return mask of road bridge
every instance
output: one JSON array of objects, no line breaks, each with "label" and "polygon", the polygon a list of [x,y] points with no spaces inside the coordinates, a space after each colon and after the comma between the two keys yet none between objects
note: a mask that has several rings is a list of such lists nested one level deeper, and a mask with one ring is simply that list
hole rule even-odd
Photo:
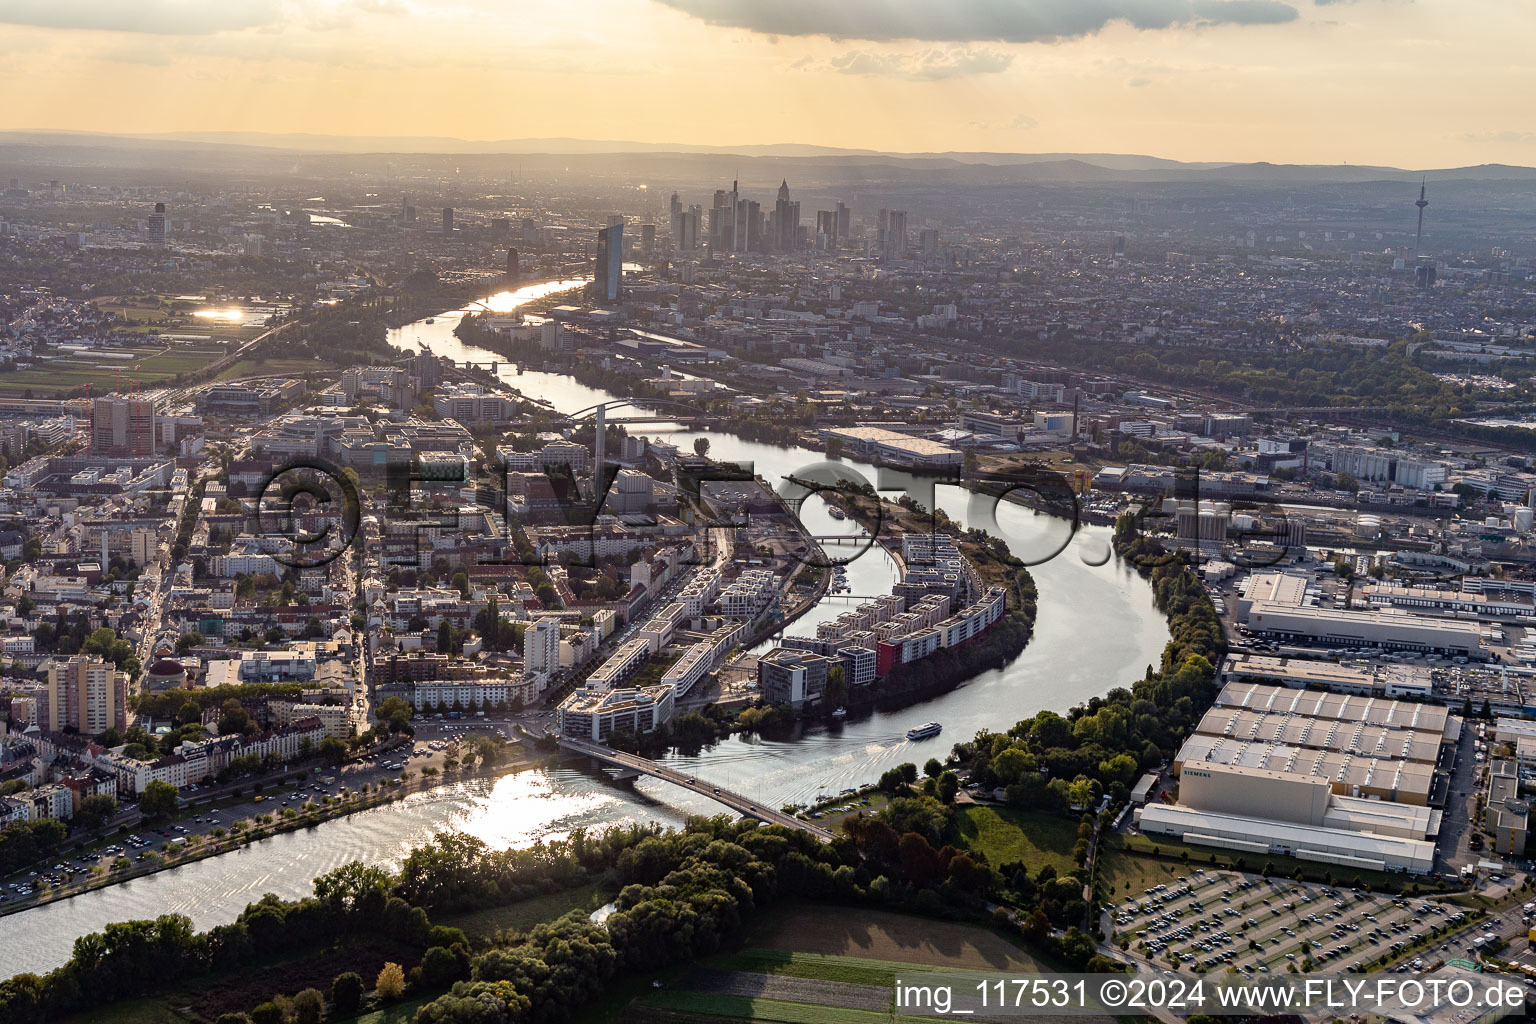
[{"label": "road bridge", "polygon": [[562,749],[589,757],[609,765],[663,780],[708,797],[747,817],[808,833],[822,842],[832,842],[836,837],[831,831],[782,812],[764,807],[746,797],[724,789],[686,773],[667,768],[646,758],[613,750],[595,743],[562,736],[558,742]]}]

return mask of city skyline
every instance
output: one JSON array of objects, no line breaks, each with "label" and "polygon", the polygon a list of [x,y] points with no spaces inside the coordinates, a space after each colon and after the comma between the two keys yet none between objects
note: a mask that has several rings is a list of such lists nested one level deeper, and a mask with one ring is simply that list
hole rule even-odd
[{"label": "city skyline", "polygon": [[147,133],[205,131],[444,137],[477,140],[564,137],[708,147],[792,143],[890,152],[1139,153],[1180,160],[1359,163],[1430,167],[1493,163],[1536,164],[1536,133],[1524,129],[1517,99],[1531,75],[1518,43],[1536,27],[1536,13],[1502,2],[1231,0],[951,5],[942,19],[916,0],[873,0],[827,8],[721,0],[603,1],[578,23],[553,3],[444,3],[419,0],[252,0],[213,7],[170,0],[135,5],[132,19],[95,0],[46,5],[15,0],[0,5],[9,51],[0,79],[23,99],[0,120],[0,129]]}]

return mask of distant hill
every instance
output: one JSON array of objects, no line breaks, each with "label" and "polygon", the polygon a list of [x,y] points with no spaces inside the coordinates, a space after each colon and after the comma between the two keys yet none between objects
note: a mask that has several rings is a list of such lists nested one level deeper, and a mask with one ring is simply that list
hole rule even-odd
[{"label": "distant hill", "polygon": [[1135,154],[1106,154],[956,152],[898,153],[798,144],[722,146],[562,138],[537,138],[485,141],[429,136],[347,136],[320,134],[244,132],[180,132],[131,135],[59,131],[0,131],[0,156],[22,162],[67,162],[71,154],[88,163],[111,162],[146,165],[174,156],[199,158],[208,166],[220,166],[242,157],[341,159],[349,157],[398,157],[413,161],[432,156],[489,158],[499,156],[603,158],[638,168],[672,166],[692,160],[718,167],[725,158],[740,157],[745,168],[776,160],[835,179],[851,179],[861,174],[912,181],[925,177],[965,184],[1143,182],[1326,184],[1408,180],[1536,181],[1536,168],[1501,164],[1419,170],[1383,166],[1282,164],[1263,162],[1188,162]]}]

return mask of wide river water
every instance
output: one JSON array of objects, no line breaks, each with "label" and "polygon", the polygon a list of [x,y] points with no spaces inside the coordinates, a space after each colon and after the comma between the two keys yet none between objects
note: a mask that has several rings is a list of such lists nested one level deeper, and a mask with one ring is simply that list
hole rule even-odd
[{"label": "wide river water", "polygon": [[[1108,529],[1084,526],[1059,555],[1031,568],[1040,594],[1035,636],[1018,660],[939,697],[898,712],[877,712],[830,727],[814,726],[792,740],[730,739],[696,756],[672,759],[691,772],[775,807],[873,781],[888,767],[939,755],[983,729],[1003,730],[1045,708],[1063,711],[1117,685],[1129,684],[1158,662],[1169,633],[1145,582],[1117,561],[1107,561]],[[232,852],[0,919],[0,977],[54,968],[68,958],[74,939],[116,921],[184,912],[200,929],[227,922],[267,892],[291,899],[309,894],[312,878],[354,859],[394,867],[408,850],[443,830],[458,829],[496,845],[519,846],[638,818],[679,826],[687,815],[722,810],[701,796],[646,778],[624,786],[573,768],[462,782]],[[576,411],[615,397],[562,375],[515,368],[493,353],[464,345],[452,332],[463,313],[448,313],[392,331],[391,344],[407,349],[425,348],[458,361],[501,361],[499,372],[509,384],[562,410]],[[950,488],[939,488],[936,503],[955,519],[1005,536],[1014,552],[1033,562],[1058,548],[1067,535],[1066,523]],[[728,434],[709,433],[711,458],[754,462],[757,473],[776,485],[784,475],[825,461],[820,452],[748,442]],[[886,593],[897,575],[893,562],[877,546],[847,566],[852,596]],[[499,312],[583,283],[569,280],[489,297],[484,306]],[[850,522],[833,520],[814,498],[801,509],[804,522],[816,534],[857,532]],[[851,607],[850,597],[827,597],[789,630],[813,633],[815,623]],[[905,739],[906,730],[930,719],[943,723],[942,737],[916,742]],[[887,484],[871,466],[844,460],[872,483]],[[677,430],[664,438],[689,450],[696,434]],[[657,435],[653,427],[635,427],[636,432]]]}]

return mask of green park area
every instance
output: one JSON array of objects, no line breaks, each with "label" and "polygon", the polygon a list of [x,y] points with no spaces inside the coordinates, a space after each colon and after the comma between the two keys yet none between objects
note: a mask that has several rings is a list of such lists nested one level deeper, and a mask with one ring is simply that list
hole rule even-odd
[{"label": "green park area", "polygon": [[1077,837],[1077,821],[1058,815],[985,805],[966,805],[957,809],[961,838],[968,849],[984,854],[987,862],[995,867],[1021,862],[1031,874],[1036,874],[1047,864],[1061,874],[1071,874],[1075,868],[1073,852]]}]

